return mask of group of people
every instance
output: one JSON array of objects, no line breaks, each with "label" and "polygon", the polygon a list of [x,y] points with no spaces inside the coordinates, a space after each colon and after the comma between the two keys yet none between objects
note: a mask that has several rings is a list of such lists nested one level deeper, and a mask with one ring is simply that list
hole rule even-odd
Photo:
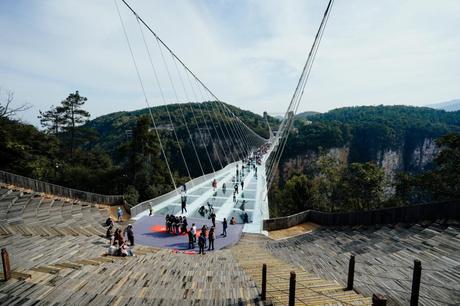
[{"label": "group of people", "polygon": [[[106,238],[110,240],[110,245],[107,252],[108,255],[119,256],[134,256],[133,252],[131,248],[135,245],[134,242],[134,232],[133,227],[130,223],[123,231],[121,228],[116,228],[114,231],[114,225],[113,221],[110,217],[106,222],[108,226],[106,233]],[[129,247],[125,238],[125,237],[126,236],[129,243]]]},{"label": "group of people", "polygon": [[[197,244],[199,249],[199,254],[205,254],[206,246],[208,251],[214,250],[214,243],[216,239],[216,227],[215,214],[211,217],[212,225],[209,229],[207,225],[203,225],[200,232],[198,232],[197,227],[194,222],[187,231],[187,221],[185,217],[177,217],[173,215],[166,215],[165,220],[166,230],[170,233],[177,234],[188,234],[188,245],[189,249],[195,249],[195,244]],[[220,236],[226,237],[227,233],[228,223],[226,218],[223,219],[222,226],[223,230]],[[236,224],[236,220],[233,216],[229,223],[232,225]]]},{"label": "group of people", "polygon": [[168,213],[165,218],[166,231],[177,235],[182,234],[187,232],[187,228],[188,224],[186,217],[170,215]]}]

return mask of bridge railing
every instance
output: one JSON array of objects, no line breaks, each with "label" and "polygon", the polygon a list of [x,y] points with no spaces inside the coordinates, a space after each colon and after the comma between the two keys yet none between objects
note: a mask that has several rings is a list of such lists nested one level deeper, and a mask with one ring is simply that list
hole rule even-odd
[{"label": "bridge railing", "polygon": [[[180,195],[181,187],[173,190],[165,194],[149,200],[140,203],[130,208],[131,217],[134,217],[145,211],[149,210],[150,207],[154,207],[174,197]],[[191,188],[208,180],[212,180],[221,174],[227,171],[231,168],[234,168],[238,162],[234,162],[229,164],[223,168],[215,172],[204,175],[193,179],[185,183],[188,191]]]},{"label": "bridge railing", "polygon": [[275,218],[263,220],[263,229],[268,231],[288,228],[306,222],[312,222],[320,225],[331,226],[343,226],[366,225],[406,223],[412,223],[426,220],[449,219],[456,219],[460,218],[460,200],[452,200],[454,201],[435,202],[401,207],[385,208],[367,211],[336,213],[331,213],[309,210],[285,217]]},{"label": "bridge railing", "polygon": [[79,190],[65,187],[34,179],[15,174],[0,170],[0,182],[5,184],[33,190],[33,191],[58,196],[94,203],[105,204],[123,204],[124,200],[122,195],[103,195]]}]

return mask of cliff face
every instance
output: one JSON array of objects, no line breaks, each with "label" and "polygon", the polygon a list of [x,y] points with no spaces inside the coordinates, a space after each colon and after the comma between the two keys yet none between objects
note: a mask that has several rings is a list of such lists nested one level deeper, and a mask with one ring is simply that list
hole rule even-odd
[{"label": "cliff face", "polygon": [[[377,156],[374,161],[383,168],[387,177],[391,180],[398,171],[403,171],[417,172],[428,169],[439,152],[439,148],[437,147],[434,139],[430,138],[425,138],[420,144],[408,151],[404,149],[404,146],[394,149],[389,149],[377,152]],[[285,161],[282,165],[282,169],[283,178],[287,179],[295,172],[307,172],[318,159],[318,154],[313,151],[309,151],[308,153],[296,156]],[[343,163],[349,163],[350,146],[348,145],[343,147],[329,149],[326,154],[335,158]]]}]

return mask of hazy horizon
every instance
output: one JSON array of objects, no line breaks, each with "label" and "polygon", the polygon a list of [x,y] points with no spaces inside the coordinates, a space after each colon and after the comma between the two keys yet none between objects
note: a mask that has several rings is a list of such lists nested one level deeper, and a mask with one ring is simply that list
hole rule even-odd
[{"label": "hazy horizon", "polygon": [[[403,105],[423,106],[459,98],[460,36],[455,32],[460,26],[460,1],[446,0],[441,7],[430,1],[407,1],[403,3],[393,0],[378,3],[361,0],[342,1],[336,0],[299,111],[313,111],[324,112],[338,107],[364,105]],[[288,105],[328,1],[286,1],[281,3],[273,1],[198,1],[192,2],[131,0],[130,3],[165,41],[216,94],[222,101],[258,113],[283,114]],[[90,1],[61,0],[0,2],[0,26],[8,31],[1,31],[2,50],[0,57],[0,88],[14,90],[17,103],[29,102],[34,107],[19,116],[22,120],[38,125],[38,110],[47,110],[52,105],[56,105],[76,90],[88,98],[86,108],[94,118],[113,112],[134,110],[146,107],[123,35],[113,0]],[[149,85],[154,106],[161,105],[157,89]],[[129,22],[130,14],[121,6],[130,36],[135,33]]]}]

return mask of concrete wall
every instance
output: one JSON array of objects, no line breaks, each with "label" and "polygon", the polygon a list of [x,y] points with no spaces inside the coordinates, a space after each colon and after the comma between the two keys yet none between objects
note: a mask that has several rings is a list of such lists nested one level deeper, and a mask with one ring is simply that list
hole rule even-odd
[{"label": "concrete wall", "polygon": [[448,219],[460,219],[460,199],[453,201],[438,202],[407,206],[403,207],[387,208],[368,211],[341,213],[329,213],[310,210],[302,212],[297,214],[279,218],[268,219],[263,221],[263,229],[268,231],[287,228],[306,222],[312,222],[320,225],[331,226],[373,225],[378,224],[413,223],[427,220]]}]

